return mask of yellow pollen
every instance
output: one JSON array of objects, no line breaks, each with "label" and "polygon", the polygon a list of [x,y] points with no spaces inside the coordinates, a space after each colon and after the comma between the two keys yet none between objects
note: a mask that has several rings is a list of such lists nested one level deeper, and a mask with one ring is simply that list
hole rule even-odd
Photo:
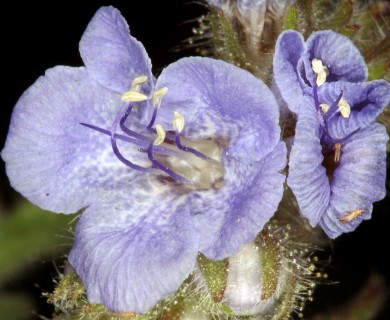
[{"label": "yellow pollen", "polygon": [[313,72],[317,74],[317,76],[316,83],[318,87],[324,84],[329,73],[328,69],[327,67],[323,65],[322,61],[318,59],[313,59],[311,63],[312,65]]},{"label": "yellow pollen", "polygon": [[175,111],[174,113],[173,124],[174,129],[181,133],[184,128],[185,123],[184,116],[179,113]]},{"label": "yellow pollen", "polygon": [[163,87],[157,90],[153,93],[152,102],[153,100],[153,106],[159,108],[161,104],[162,98],[167,94],[168,90],[168,88],[167,87]]},{"label": "yellow pollen", "polygon": [[323,103],[325,104],[320,104],[320,107],[322,111],[324,114],[327,113],[330,108],[330,105]]},{"label": "yellow pollen", "polygon": [[340,143],[336,143],[334,147],[335,151],[334,160],[337,164],[340,161],[341,151],[342,144]]},{"label": "yellow pollen", "polygon": [[147,100],[147,96],[139,92],[130,90],[124,93],[121,98],[123,102],[139,102]]},{"label": "yellow pollen", "polygon": [[165,139],[166,135],[166,133],[162,126],[158,124],[157,123],[155,130],[156,128],[157,136],[153,143],[155,145],[159,145],[163,143]]},{"label": "yellow pollen", "polygon": [[350,212],[343,216],[339,218],[339,221],[343,223],[349,222],[355,219],[360,216],[360,215],[364,213],[364,210],[362,209],[357,209],[355,210]]},{"label": "yellow pollen", "polygon": [[342,97],[338,103],[339,110],[342,115],[344,118],[348,118],[349,117],[351,112],[351,108],[348,102]]},{"label": "yellow pollen", "polygon": [[130,91],[135,91],[139,92],[142,84],[146,82],[147,82],[148,79],[147,76],[143,75],[142,76],[136,77],[132,82]]}]

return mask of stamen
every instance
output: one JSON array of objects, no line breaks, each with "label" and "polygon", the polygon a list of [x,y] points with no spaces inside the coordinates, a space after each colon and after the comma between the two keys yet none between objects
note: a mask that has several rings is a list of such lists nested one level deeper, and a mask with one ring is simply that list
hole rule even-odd
[{"label": "stamen", "polygon": [[184,128],[185,123],[184,116],[180,114],[181,113],[175,111],[174,113],[173,124],[174,129],[181,133]]},{"label": "stamen", "polygon": [[317,74],[316,81],[316,83],[318,87],[324,84],[329,73],[329,71],[327,67],[323,65],[322,61],[318,59],[313,59],[311,63],[312,63],[312,68],[315,74],[316,73]]},{"label": "stamen", "polygon": [[339,218],[339,221],[343,223],[349,222],[355,219],[364,213],[364,210],[359,208],[359,209],[354,210]]},{"label": "stamen", "polygon": [[338,108],[339,102],[340,102],[342,98],[343,92],[341,92],[339,96],[337,98],[335,102],[333,103],[332,104],[329,109],[325,116],[325,120],[327,121],[340,112],[340,109]]},{"label": "stamen", "polygon": [[122,96],[122,98],[121,98],[123,102],[138,102],[145,101],[147,100],[147,96],[139,92],[130,90],[130,91],[125,92]]},{"label": "stamen", "polygon": [[321,109],[324,114],[328,112],[330,108],[330,105],[325,103],[319,105]]},{"label": "stamen", "polygon": [[340,161],[341,151],[342,144],[340,143],[335,143],[334,148],[335,149],[334,162],[338,163]]},{"label": "stamen", "polygon": [[158,124],[157,126],[156,124],[156,130],[157,136],[153,143],[155,145],[159,145],[163,143],[165,139],[166,135],[166,133],[162,126]]},{"label": "stamen", "polygon": [[154,158],[153,153],[153,149],[154,145],[158,145],[162,143],[164,141],[165,137],[165,132],[161,125],[156,125],[157,138],[149,144],[148,153],[148,157],[149,159],[155,167],[163,171],[176,180],[184,184],[187,184],[192,185],[193,181],[188,180],[180,175],[176,173],[169,168],[163,165]]},{"label": "stamen", "polygon": [[153,106],[159,108],[161,104],[162,98],[167,94],[168,90],[168,88],[166,87],[162,87],[154,92],[153,97],[152,95]]},{"label": "stamen", "polygon": [[132,82],[130,91],[134,91],[139,92],[143,83],[147,82],[148,79],[147,76],[143,75],[142,76],[136,77]]},{"label": "stamen", "polygon": [[[147,152],[150,138],[146,144],[145,141],[137,139],[123,135],[115,133],[115,136],[117,140],[119,140],[127,142],[135,145],[139,147],[145,149],[145,152]],[[155,146],[154,148],[154,152],[159,154],[160,155],[179,157],[180,157],[180,155],[179,151],[177,151],[169,149],[162,147]],[[111,132],[109,130],[98,127],[90,124],[84,123],[79,123],[82,125],[88,128],[96,131],[108,136],[111,136]],[[140,149],[140,152],[144,150]]]},{"label": "stamen", "polygon": [[125,127],[125,122],[130,114],[132,110],[133,104],[130,103],[125,113],[121,119],[119,124],[120,124],[121,129],[127,134],[137,139],[144,140],[144,141],[148,141],[150,140],[146,137],[129,129],[126,125]]},{"label": "stamen", "polygon": [[150,121],[147,127],[150,130],[154,132],[154,131],[152,128],[156,119],[158,110],[161,104],[162,99],[166,94],[168,92],[168,88],[166,86],[155,91],[152,97],[153,104],[154,108],[152,116]]},{"label": "stamen", "polygon": [[155,170],[151,167],[146,168],[135,164],[125,158],[121,153],[117,145],[116,138],[116,129],[118,125],[123,118],[126,113],[129,109],[129,106],[125,105],[126,109],[121,110],[117,115],[111,127],[110,132],[111,142],[112,148],[114,153],[121,162],[133,169],[135,169],[139,171],[148,172]]},{"label": "stamen", "polygon": [[179,149],[184,151],[189,152],[204,160],[211,161],[215,161],[197,150],[181,144],[180,135],[184,128],[185,123],[184,116],[182,115],[178,112],[174,112],[173,125],[173,126],[175,130],[175,139],[176,145]]},{"label": "stamen", "polygon": [[349,117],[351,112],[351,108],[348,102],[342,97],[339,101],[338,104],[339,110],[342,115],[344,118],[348,118]]}]

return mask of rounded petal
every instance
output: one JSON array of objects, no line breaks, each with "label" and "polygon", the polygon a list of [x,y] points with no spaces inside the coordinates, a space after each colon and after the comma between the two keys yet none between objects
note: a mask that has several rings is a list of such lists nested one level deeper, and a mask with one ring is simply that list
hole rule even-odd
[{"label": "rounded petal", "polygon": [[307,40],[307,49],[310,61],[315,58],[321,60],[324,66],[327,66],[329,70],[329,74],[327,78],[328,82],[338,81],[339,80],[351,82],[363,82],[367,80],[368,74],[368,70],[363,57],[360,52],[349,38],[343,35],[330,30],[314,32]]},{"label": "rounded petal", "polygon": [[259,160],[273,150],[280,138],[279,117],[278,105],[273,95],[263,82],[248,72],[223,61],[207,58],[194,57],[182,59],[164,69],[157,82],[156,87],[168,87],[168,93],[163,99],[161,107],[163,111],[159,113],[158,122],[170,127],[172,122],[174,110],[180,112],[185,118],[186,124],[182,135],[193,138],[202,138],[219,137],[231,141],[228,151],[234,158],[241,158]]},{"label": "rounded petal", "polygon": [[299,108],[299,104],[296,102],[301,100],[303,92],[301,85],[301,79],[298,70],[297,70],[300,57],[304,54],[306,47],[303,37],[301,34],[295,31],[290,30],[288,31],[284,31],[279,37],[276,43],[274,58],[273,62],[274,78],[276,84],[283,98],[292,112],[298,112]]},{"label": "rounded petal", "polygon": [[238,162],[227,155],[224,157],[225,171],[225,178],[224,185],[221,189],[202,192],[197,193],[194,197],[198,203],[195,207],[200,208],[200,213],[195,216],[195,223],[201,235],[200,240],[200,251],[212,259],[222,259],[234,254],[246,243],[252,241],[270,219],[276,211],[283,194],[283,184],[286,176],[280,172],[286,165],[286,148],[284,142],[279,142],[273,151],[260,161]]},{"label": "rounded petal", "polygon": [[374,122],[383,110],[390,102],[390,84],[383,80],[378,80],[365,83],[356,84],[341,82],[325,84],[320,87],[319,94],[320,103],[327,103],[330,105],[335,102],[341,93],[344,99],[348,102],[351,107],[351,113],[348,118],[344,118],[340,113],[335,114],[328,122],[328,127],[329,135],[335,139],[341,139],[359,129],[364,128]]},{"label": "rounded petal", "polygon": [[[243,244],[253,239],[275,212],[282,195],[284,176],[278,172],[284,168],[286,161],[285,144],[280,142],[279,113],[275,99],[269,89],[258,79],[248,72],[225,62],[208,58],[187,58],[174,63],[164,70],[155,87],[168,87],[168,92],[160,108],[165,111],[159,113],[158,122],[169,126],[172,120],[173,112],[177,111],[184,115],[186,123],[183,133],[185,137],[206,139],[211,138],[223,141],[228,145],[222,153],[222,162],[224,169],[224,184],[222,188],[193,192],[191,198],[192,206],[195,210],[198,229],[202,233],[200,250],[212,259],[220,259],[238,251]],[[274,177],[268,180],[268,175]]]},{"label": "rounded petal", "polygon": [[[353,231],[363,220],[370,219],[372,210],[372,203],[380,200],[384,198],[386,194],[385,182],[386,178],[386,146],[388,139],[385,126],[375,123],[363,129],[359,130],[348,139],[342,146],[342,151],[339,165],[334,174],[334,178],[331,187],[332,194],[329,207],[325,212],[320,222],[322,227],[329,237],[335,238],[342,233]],[[348,219],[348,214],[357,210],[362,210],[361,214],[354,218]],[[342,223],[343,218],[347,220]]]},{"label": "rounded petal", "polygon": [[137,77],[142,75],[146,75],[149,81],[149,85],[143,87],[145,93],[149,93],[152,87],[153,77],[151,71],[151,62],[142,44],[130,35],[128,24],[117,9],[112,7],[102,7],[95,14],[84,33],[80,42],[80,52],[85,65],[90,76],[106,88],[122,93],[130,89],[132,81]]},{"label": "rounded petal", "polygon": [[146,180],[141,178],[133,182],[136,187],[121,193],[117,192],[109,201],[95,203],[83,213],[77,226],[74,246],[68,259],[83,281],[87,291],[88,300],[92,303],[103,303],[110,311],[123,312],[145,313],[161,299],[175,291],[194,268],[198,250],[199,235],[192,226],[190,214],[185,203],[176,197],[172,197],[173,193],[160,193],[156,190],[140,187]]},{"label": "rounded petal", "polygon": [[311,100],[307,99],[302,106],[300,114],[298,118],[295,137],[290,155],[289,166],[289,172],[287,181],[297,200],[300,209],[303,216],[307,218],[312,226],[316,226],[325,210],[329,204],[330,194],[330,189],[329,182],[325,169],[322,165],[323,160],[322,149],[320,138],[320,128],[319,117]]},{"label": "rounded petal", "polygon": [[47,210],[65,213],[73,213],[91,204],[95,199],[109,195],[114,186],[128,187],[134,173],[119,162],[111,150],[109,137],[85,127],[79,123],[88,123],[103,127],[109,127],[117,112],[117,107],[121,105],[120,96],[107,91],[90,78],[84,68],[57,67],[46,71],[46,75],[41,77],[21,96],[14,109],[10,127],[5,146],[1,154],[6,164],[7,173],[13,187],[32,202]]}]

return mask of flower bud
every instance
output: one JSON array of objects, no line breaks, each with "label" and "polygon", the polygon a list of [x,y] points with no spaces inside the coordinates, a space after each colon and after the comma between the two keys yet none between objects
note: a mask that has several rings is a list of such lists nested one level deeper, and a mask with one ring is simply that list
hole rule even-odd
[{"label": "flower bud", "polygon": [[308,251],[302,248],[289,239],[288,227],[283,231],[274,223],[267,226],[254,241],[246,244],[234,255],[224,260],[218,261],[213,261],[200,254],[198,261],[199,275],[197,282],[198,286],[207,292],[217,306],[225,306],[237,316],[249,316],[264,317],[271,319],[288,317],[293,310],[300,313],[306,300],[311,300],[312,290],[315,286],[314,273],[315,268],[308,256]]}]

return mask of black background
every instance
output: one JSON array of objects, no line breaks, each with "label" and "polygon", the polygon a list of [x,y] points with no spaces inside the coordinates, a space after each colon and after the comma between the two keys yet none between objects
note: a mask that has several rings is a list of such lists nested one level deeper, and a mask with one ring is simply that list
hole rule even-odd
[{"label": "black background", "polygon": [[[0,75],[2,80],[1,91],[1,109],[0,148],[4,145],[12,109],[20,95],[47,69],[56,65],[78,66],[83,64],[78,52],[78,43],[85,28],[95,12],[101,5],[113,5],[120,9],[130,26],[132,35],[143,43],[151,58],[156,74],[165,66],[183,56],[196,54],[190,49],[174,51],[185,39],[191,36],[191,28],[195,25],[187,22],[200,16],[206,10],[203,6],[192,1],[179,0],[159,1],[113,1],[84,0],[80,1],[31,1],[23,3],[16,1],[3,4],[1,10],[1,64]],[[340,284],[320,286],[316,292],[313,302],[308,304],[307,317],[318,311],[324,311],[342,303],[358,291],[370,273],[375,272],[387,277],[387,284],[390,283],[390,264],[387,260],[389,255],[390,235],[390,202],[388,198],[376,204],[372,220],[365,222],[353,233],[341,236],[334,242],[333,249],[323,254],[324,258],[332,255],[332,263],[325,269],[332,281],[339,281]],[[37,299],[37,309],[33,312],[50,317],[51,310],[40,296],[42,290],[51,290],[52,277],[56,275],[52,262],[39,263],[32,269],[16,278],[10,279],[6,288],[11,292],[27,292]],[[4,171],[4,163],[0,161],[0,181],[1,201],[10,207],[19,197],[10,187]],[[389,310],[384,310],[383,314],[375,319],[390,319]],[[31,319],[39,319],[33,313]]]}]

